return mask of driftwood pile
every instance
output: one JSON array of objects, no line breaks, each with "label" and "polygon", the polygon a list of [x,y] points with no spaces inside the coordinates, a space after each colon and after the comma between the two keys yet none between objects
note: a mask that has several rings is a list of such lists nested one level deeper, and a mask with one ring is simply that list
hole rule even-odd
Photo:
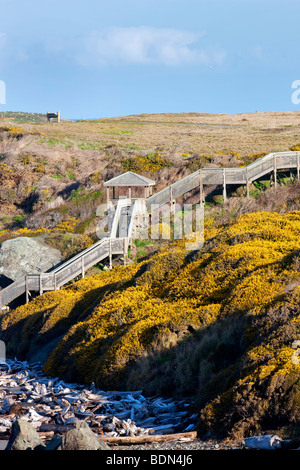
[{"label": "driftwood pile", "polygon": [[177,401],[160,397],[145,398],[140,391],[123,392],[117,391],[105,391],[97,390],[93,384],[89,387],[67,383],[57,378],[47,378],[42,372],[40,363],[30,364],[25,361],[7,360],[4,364],[0,364],[0,439],[7,439],[10,435],[13,423],[20,418],[27,421],[46,439],[56,433],[65,433],[74,428],[79,421],[85,421],[94,432],[106,441],[116,443],[120,442],[126,437],[128,442],[143,442],[154,440],[159,440],[165,435],[166,440],[170,434],[176,434],[178,438],[196,438],[196,431],[197,415],[190,412],[190,406],[182,401]]}]

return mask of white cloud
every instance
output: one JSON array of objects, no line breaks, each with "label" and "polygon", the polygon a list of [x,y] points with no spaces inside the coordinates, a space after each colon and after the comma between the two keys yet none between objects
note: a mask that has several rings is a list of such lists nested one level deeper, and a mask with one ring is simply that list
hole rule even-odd
[{"label": "white cloud", "polygon": [[250,55],[254,57],[255,59],[264,60],[264,58],[263,49],[261,45],[256,45],[258,46],[253,47],[250,52]]},{"label": "white cloud", "polygon": [[0,48],[1,48],[5,45],[6,39],[6,34],[2,32],[0,32]]},{"label": "white cloud", "polygon": [[72,49],[76,48],[75,57],[78,63],[84,66],[97,66],[131,64],[154,65],[174,66],[198,64],[207,65],[214,65],[222,63],[226,55],[224,51],[218,48],[210,48],[200,47],[199,42],[204,34],[173,29],[145,27],[120,28],[110,28],[103,31],[94,31],[82,38],[77,38],[72,44]]},{"label": "white cloud", "polygon": [[4,49],[6,44],[7,36],[5,33],[0,32],[0,54]]},{"label": "white cloud", "polygon": [[3,68],[4,64],[5,54],[6,50],[5,46],[6,46],[7,39],[7,35],[4,33],[0,32],[0,70]]},{"label": "white cloud", "polygon": [[6,54],[6,58],[10,57],[10,61],[13,58],[17,60],[22,62],[27,61],[29,57],[26,51],[26,43],[24,47],[21,41],[21,43],[20,44],[19,38],[16,38],[8,37],[6,33],[4,33],[0,32],[0,54],[2,54],[2,57]]}]

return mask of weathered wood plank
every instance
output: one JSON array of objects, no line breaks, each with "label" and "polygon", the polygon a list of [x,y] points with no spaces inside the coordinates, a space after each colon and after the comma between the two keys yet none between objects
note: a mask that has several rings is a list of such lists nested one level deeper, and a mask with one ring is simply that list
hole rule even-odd
[{"label": "weathered wood plank", "polygon": [[115,437],[100,435],[99,438],[109,444],[118,444],[127,445],[147,443],[156,442],[163,442],[174,441],[182,439],[190,439],[192,440],[197,438],[197,431],[193,431],[191,432],[187,432],[170,434],[160,435],[153,435],[131,436],[123,436]]},{"label": "weathered wood plank", "polygon": [[58,433],[65,433],[75,428],[75,425],[63,425],[48,423],[42,423],[38,430],[39,433],[51,432]]}]

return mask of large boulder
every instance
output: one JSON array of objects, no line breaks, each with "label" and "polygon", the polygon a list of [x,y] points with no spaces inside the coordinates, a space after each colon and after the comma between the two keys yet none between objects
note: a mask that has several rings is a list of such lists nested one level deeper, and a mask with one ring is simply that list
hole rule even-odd
[{"label": "large boulder", "polygon": [[104,442],[100,440],[97,436],[90,428],[88,424],[84,421],[78,421],[75,426],[75,428],[69,431],[62,436],[61,445],[58,449],[65,450],[108,450],[111,448]]},{"label": "large boulder", "polygon": [[27,420],[20,418],[13,423],[11,434],[5,450],[110,450],[110,447],[104,442],[93,432],[85,421],[78,421],[73,429],[61,435],[56,433],[49,442],[45,445],[39,436],[35,428]]},{"label": "large boulder", "polygon": [[10,239],[3,242],[0,247],[0,279],[3,278],[10,279],[14,281],[22,277],[27,274],[36,274],[47,271],[61,262],[61,255],[60,251],[51,247],[46,245],[42,237],[37,237],[33,238],[27,237],[17,237],[19,238]]},{"label": "large boulder", "polygon": [[44,450],[45,446],[39,436],[37,432],[31,424],[27,421],[21,418],[13,423],[10,437],[5,450]]}]

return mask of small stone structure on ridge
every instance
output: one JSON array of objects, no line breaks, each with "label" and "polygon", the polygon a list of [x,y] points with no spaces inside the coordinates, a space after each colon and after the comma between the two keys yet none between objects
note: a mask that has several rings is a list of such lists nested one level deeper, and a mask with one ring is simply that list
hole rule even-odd
[{"label": "small stone structure on ridge", "polygon": [[60,115],[60,111],[57,111],[57,113],[49,113],[48,110],[46,115],[47,117],[47,122],[53,122],[51,121],[55,120],[59,123],[61,119]]}]

